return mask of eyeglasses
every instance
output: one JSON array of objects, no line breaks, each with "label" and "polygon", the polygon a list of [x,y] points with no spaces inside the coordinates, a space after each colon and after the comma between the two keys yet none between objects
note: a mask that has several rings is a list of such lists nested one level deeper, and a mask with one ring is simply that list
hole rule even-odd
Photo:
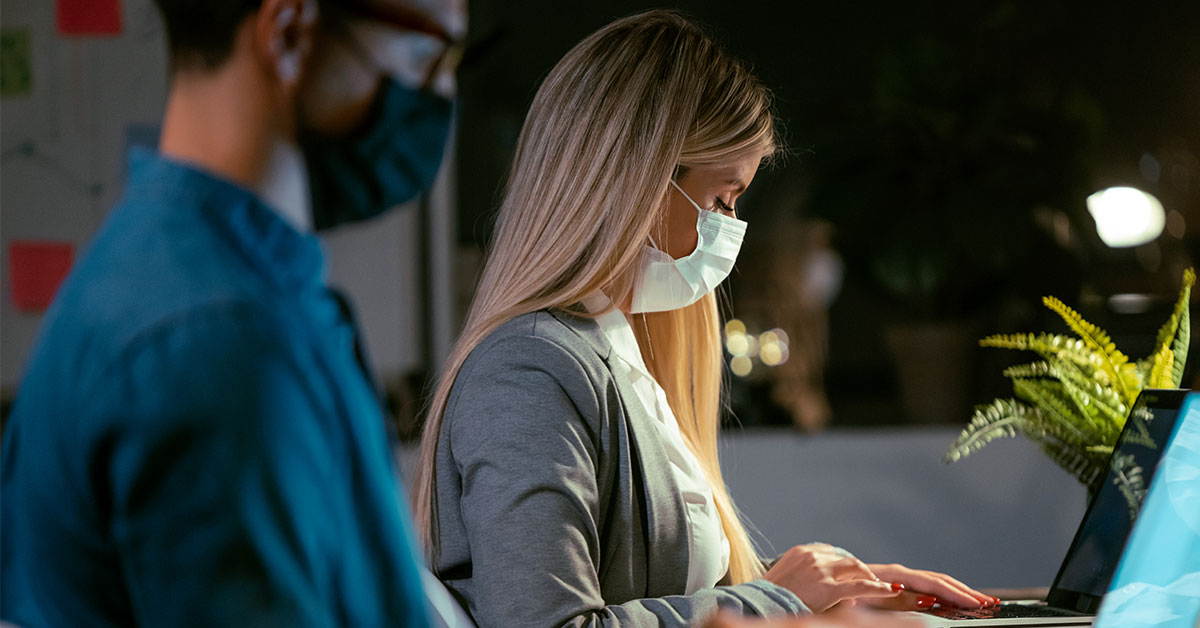
[{"label": "eyeglasses", "polygon": [[456,71],[463,58],[463,42],[454,37],[440,24],[427,15],[413,8],[392,3],[373,2],[369,0],[349,0],[334,4],[343,16],[351,16],[368,20],[398,30],[426,35],[440,40],[444,47],[427,70],[422,83],[423,90],[432,87],[437,77],[447,73],[453,75]]}]

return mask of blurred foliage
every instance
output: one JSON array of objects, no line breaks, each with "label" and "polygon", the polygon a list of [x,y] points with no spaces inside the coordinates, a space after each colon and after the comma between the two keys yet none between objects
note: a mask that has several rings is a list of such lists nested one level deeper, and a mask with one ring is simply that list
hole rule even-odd
[{"label": "blurred foliage", "polygon": [[953,32],[933,26],[881,51],[874,69],[873,92],[864,102],[845,105],[860,110],[843,118],[846,127],[828,131],[837,139],[822,147],[812,165],[817,172],[812,208],[838,227],[837,242],[851,272],[869,278],[874,287],[894,302],[900,315],[918,319],[961,318],[990,308],[1021,283],[1013,277],[1036,275],[1040,256],[1055,245],[1034,226],[1034,209],[1073,209],[1086,194],[1087,151],[1096,141],[1104,116],[1095,100],[1081,87],[1059,79],[1055,68],[1015,63],[1013,58],[1028,56],[1030,47],[1045,46],[1046,33],[1038,30],[1037,16],[1020,13],[1036,9],[1007,3],[960,17]]},{"label": "blurred foliage", "polygon": [[[1196,278],[1193,269],[1185,272],[1182,288],[1171,316],[1158,332],[1156,348],[1150,356],[1132,363],[1103,330],[1083,319],[1081,315],[1054,297],[1046,297],[1043,302],[1066,322],[1077,337],[1047,334],[994,335],[981,340],[981,346],[1033,351],[1041,357],[1040,361],[1007,369],[1003,374],[1012,380],[1016,398],[999,399],[977,409],[969,425],[947,450],[943,460],[950,463],[977,451],[996,438],[1014,436],[1020,432],[1035,442],[1057,464],[1094,492],[1105,471],[1117,440],[1143,388],[1177,388],[1181,385],[1190,339],[1190,294]],[[1113,460],[1122,492],[1131,500],[1143,493],[1141,470],[1131,467],[1131,460],[1119,457]],[[1144,425],[1135,424],[1126,438],[1154,448]],[[1140,501],[1131,501],[1134,510]]]}]

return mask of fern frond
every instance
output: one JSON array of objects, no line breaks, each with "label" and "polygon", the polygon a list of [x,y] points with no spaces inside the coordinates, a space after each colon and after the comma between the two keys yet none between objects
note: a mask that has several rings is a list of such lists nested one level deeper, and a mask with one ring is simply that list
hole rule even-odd
[{"label": "fern frond", "polygon": [[1052,441],[1091,455],[1088,449],[1088,441],[1076,430],[1072,426],[1063,424],[1053,419],[1041,408],[1034,408],[1034,412],[1028,413],[1026,422],[1022,427],[1022,432],[1030,439],[1037,443],[1048,442]]},{"label": "fern frond", "polygon": [[1070,394],[1085,394],[1089,400],[1081,403],[1092,406],[1096,411],[1110,422],[1113,440],[1123,426],[1129,409],[1112,389],[1099,383],[1094,377],[1090,377],[1086,371],[1072,361],[1051,360],[1051,374],[1064,383],[1064,389]]},{"label": "fern frond", "polygon": [[1195,282],[1195,270],[1190,268],[1184,272],[1180,293],[1170,317],[1158,331],[1155,345],[1156,351],[1171,344],[1175,337],[1180,324],[1183,311],[1188,308],[1191,289]]},{"label": "fern frond", "polygon": [[1047,359],[1056,358],[1074,363],[1091,376],[1095,376],[1104,385],[1109,385],[1109,376],[1100,369],[1104,359],[1097,354],[1080,339],[1065,335],[1053,334],[999,334],[986,337],[979,342],[979,346],[1017,350],[1032,351]]},{"label": "fern frond", "polygon": [[1103,471],[1103,463],[1111,452],[1094,452],[1089,449],[1078,432],[1070,425],[1048,417],[1041,408],[1033,407],[1014,399],[996,399],[990,404],[978,407],[967,427],[951,445],[943,456],[943,462],[954,462],[982,448],[988,443],[998,438],[1013,437],[1019,432],[1032,440],[1050,459],[1085,485],[1092,486]]},{"label": "fern frond", "polygon": [[1113,473],[1113,481],[1126,501],[1131,520],[1135,519],[1147,492],[1145,481],[1142,467],[1136,461],[1132,454],[1118,454],[1112,458],[1111,469]]},{"label": "fern frond", "polygon": [[1151,375],[1154,365],[1154,358],[1157,354],[1157,350],[1156,353],[1137,361],[1135,366],[1139,381],[1143,383],[1143,388],[1145,383],[1150,381]]},{"label": "fern frond", "polygon": [[1052,461],[1079,480],[1085,486],[1094,487],[1103,473],[1104,469],[1103,462],[1097,462],[1095,455],[1083,450],[1055,440],[1043,440],[1038,443],[1039,447]]},{"label": "fern frond", "polygon": [[[1094,492],[1108,470],[1117,438],[1126,426],[1125,441],[1157,449],[1147,426],[1154,416],[1143,408],[1132,408],[1135,397],[1146,387],[1163,388],[1180,386],[1190,339],[1190,295],[1197,278],[1193,269],[1187,269],[1172,316],[1158,332],[1156,348],[1151,355],[1134,363],[1118,349],[1106,332],[1054,297],[1045,297],[1044,304],[1059,315],[1078,337],[1054,334],[998,334],[982,339],[979,346],[1029,351],[1040,355],[1040,361],[1007,368],[1002,374],[1012,380],[1016,399],[996,399],[990,405],[977,407],[971,421],[945,453],[943,460],[950,463],[978,450],[994,439],[1024,434],[1053,461]],[[1142,472],[1130,457],[1112,460],[1116,483],[1133,511],[1146,491]]]},{"label": "fern frond", "polygon": [[1048,380],[1018,379],[1013,381],[1014,391],[1019,398],[1028,402],[1043,410],[1049,418],[1064,427],[1072,436],[1069,440],[1073,443],[1092,441],[1097,438],[1088,438],[1084,435],[1083,430],[1093,431],[1087,419],[1079,415],[1073,404],[1063,391],[1061,383]]},{"label": "fern frond", "polygon": [[1164,346],[1170,345],[1174,339],[1180,323],[1182,311],[1188,304],[1184,294],[1190,296],[1190,290],[1195,280],[1195,271],[1189,268],[1185,271],[1179,297],[1176,302],[1170,317],[1158,331],[1156,337],[1155,348],[1156,352]]},{"label": "fern frond", "polygon": [[[1190,311],[1185,301],[1185,306],[1181,314],[1179,328],[1172,346],[1173,361],[1171,381],[1172,387],[1177,388],[1182,387],[1184,371],[1190,344]],[[1185,291],[1190,293],[1190,288]],[[1185,298],[1191,299],[1190,295]]]},{"label": "fern frond", "polygon": [[1100,366],[1110,377],[1117,391],[1126,402],[1131,404],[1134,399],[1123,373],[1122,367],[1128,363],[1128,357],[1118,350],[1106,332],[1087,321],[1077,312],[1055,297],[1048,296],[1043,298],[1043,303],[1050,309],[1060,315],[1066,323],[1101,359]]},{"label": "fern frond", "polygon": [[1175,363],[1174,353],[1169,346],[1165,346],[1154,356],[1154,363],[1148,383],[1148,387],[1153,388],[1170,388],[1174,387],[1172,370]]},{"label": "fern frond", "polygon": [[1051,371],[1061,384],[1061,390],[1071,401],[1079,411],[1079,415],[1086,419],[1088,426],[1099,442],[1114,442],[1124,421],[1124,415],[1111,405],[1103,393],[1093,394],[1093,391],[1105,391],[1113,394],[1109,390],[1101,387],[1092,380],[1081,376],[1077,372],[1064,368],[1051,367]]},{"label": "fern frond", "polygon": [[986,337],[979,341],[979,346],[1031,351],[1039,353],[1057,354],[1062,351],[1077,352],[1088,351],[1082,340],[1070,336],[1058,334],[1044,334],[1023,333],[1021,334],[997,334]]},{"label": "fern frond", "polygon": [[1177,388],[1181,385],[1190,341],[1190,298],[1191,290],[1196,280],[1196,274],[1193,268],[1189,268],[1184,272],[1183,284],[1172,317],[1178,319],[1178,327],[1171,347],[1174,354],[1174,361],[1172,369],[1172,386]]},{"label": "fern frond", "polygon": [[1150,433],[1148,424],[1154,420],[1154,415],[1145,406],[1135,407],[1128,420],[1132,423],[1125,432],[1124,438],[1124,442],[1131,444],[1137,444],[1153,450],[1158,448],[1158,444],[1154,440]]},{"label": "fern frond", "polygon": [[1034,409],[1014,399],[996,399],[989,405],[977,407],[968,425],[952,443],[943,456],[943,462],[949,463],[967,456],[983,447],[988,443],[998,438],[1015,436],[1018,431],[1023,431],[1028,423],[1028,417]]},{"label": "fern frond", "polygon": [[1010,379],[1025,378],[1053,377],[1050,364],[1046,360],[1033,363],[1009,367],[1002,372],[1003,376]]}]

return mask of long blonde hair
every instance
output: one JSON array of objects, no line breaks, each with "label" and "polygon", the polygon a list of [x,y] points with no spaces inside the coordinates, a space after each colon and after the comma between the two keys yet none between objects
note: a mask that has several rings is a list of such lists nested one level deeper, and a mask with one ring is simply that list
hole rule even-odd
[{"label": "long blonde hair", "polygon": [[[582,40],[555,65],[538,90],[523,126],[484,270],[463,331],[448,358],[431,402],[423,434],[414,508],[417,529],[433,558],[437,556],[435,457],[446,404],[458,372],[473,349],[502,323],[522,314],[549,308],[576,309],[585,296],[602,289],[618,304],[628,296],[643,243],[665,214],[669,181],[679,168],[724,164],[752,155],[766,159],[777,146],[768,90],[692,22],[674,11],[649,11],[613,22]],[[762,576],[762,566],[728,495],[718,462],[717,439],[719,429],[722,357],[716,301],[712,294],[681,310],[639,316],[634,327],[648,368],[663,388],[685,440],[707,474],[731,552],[731,577],[736,584]]]}]

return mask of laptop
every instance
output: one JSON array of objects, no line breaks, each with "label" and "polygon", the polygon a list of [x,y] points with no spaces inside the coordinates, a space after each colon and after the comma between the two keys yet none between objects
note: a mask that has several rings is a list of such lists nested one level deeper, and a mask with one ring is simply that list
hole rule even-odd
[{"label": "laptop", "polygon": [[1108,593],[1103,600],[1095,624],[1096,628],[1122,628],[1130,626],[1152,626],[1156,628],[1194,628],[1200,625],[1200,393],[1188,394],[1183,410],[1183,417],[1168,445],[1153,480]]},{"label": "laptop", "polygon": [[941,606],[918,614],[926,626],[1085,626],[1092,625],[1097,610],[1106,592],[1145,494],[1144,485],[1124,481],[1117,468],[1132,469],[1133,465],[1140,466],[1142,479],[1153,477],[1166,444],[1173,433],[1188,391],[1146,389],[1140,394],[1118,439],[1104,480],[1088,507],[1045,601],[1013,601],[982,609],[961,609]]}]

